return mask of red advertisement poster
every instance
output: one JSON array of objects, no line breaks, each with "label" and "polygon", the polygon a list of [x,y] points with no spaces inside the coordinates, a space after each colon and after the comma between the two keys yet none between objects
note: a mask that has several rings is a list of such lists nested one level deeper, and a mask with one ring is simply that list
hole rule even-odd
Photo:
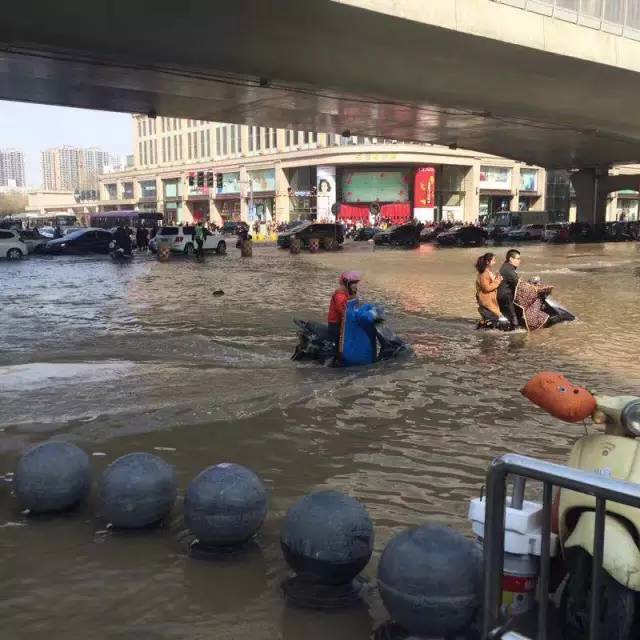
[{"label": "red advertisement poster", "polygon": [[435,207],[435,167],[419,167],[416,172],[414,187],[414,207],[417,209],[431,209]]}]

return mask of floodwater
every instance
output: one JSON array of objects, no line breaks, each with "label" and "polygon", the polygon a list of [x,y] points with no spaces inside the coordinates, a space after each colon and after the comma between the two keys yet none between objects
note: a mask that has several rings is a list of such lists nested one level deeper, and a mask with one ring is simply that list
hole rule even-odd
[{"label": "floodwater", "polygon": [[[508,450],[561,462],[584,427],[562,424],[530,405],[518,391],[538,370],[553,369],[590,388],[613,393],[640,393],[640,333],[637,329],[640,288],[640,251],[635,244],[524,247],[522,271],[556,285],[556,295],[580,320],[530,335],[475,332],[474,263],[478,250],[440,250],[429,245],[414,251],[373,250],[370,244],[353,243],[339,253],[292,256],[272,248],[257,248],[253,258],[211,257],[203,264],[176,259],[165,265],[144,257],[122,267],[105,258],[44,258],[0,265],[0,637],[10,639],[205,639],[365,640],[386,615],[372,586],[363,608],[339,613],[298,612],[284,605],[279,585],[289,574],[279,549],[279,529],[287,509],[305,493],[328,488],[345,491],[363,502],[375,523],[375,556],[363,575],[374,585],[377,560],[389,537],[405,528],[432,519],[468,532],[467,501],[479,493],[487,463]],[[33,518],[20,514],[11,495],[11,475],[21,450],[47,439],[71,440],[92,454],[94,480],[108,463],[128,451],[154,451],[176,467],[181,492],[170,522],[158,530],[126,535],[112,531],[95,515],[95,500],[63,517]],[[337,370],[289,361],[295,342],[293,318],[322,319],[340,270],[362,269],[361,299],[385,303],[390,324],[415,348],[415,358],[361,369]],[[180,502],[187,484],[201,469],[224,460],[248,465],[262,477],[269,490],[269,516],[254,545],[223,560],[211,561],[188,557]]]}]

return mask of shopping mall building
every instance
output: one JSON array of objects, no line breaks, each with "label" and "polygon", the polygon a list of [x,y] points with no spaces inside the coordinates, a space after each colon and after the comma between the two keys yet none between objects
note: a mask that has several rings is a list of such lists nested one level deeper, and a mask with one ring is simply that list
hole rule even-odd
[{"label": "shopping mall building", "polygon": [[133,119],[134,143],[134,165],[125,171],[101,177],[100,210],[144,209],[161,211],[167,221],[189,222],[200,217],[218,223],[228,220],[267,220],[286,221],[303,218],[329,218],[336,214],[343,219],[368,219],[371,211],[396,222],[414,215],[423,219],[476,221],[481,214],[499,210],[545,210],[546,173],[543,169],[502,158],[459,149],[370,138],[346,137],[308,132],[160,117],[154,119],[137,115]]}]

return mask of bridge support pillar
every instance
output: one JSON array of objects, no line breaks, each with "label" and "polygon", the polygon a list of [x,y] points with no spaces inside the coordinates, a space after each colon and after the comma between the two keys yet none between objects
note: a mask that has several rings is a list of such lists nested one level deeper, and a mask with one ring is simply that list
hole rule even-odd
[{"label": "bridge support pillar", "polygon": [[577,214],[577,222],[588,223],[592,225],[599,224],[604,224],[606,220],[606,212],[608,188],[608,170],[597,169],[583,169],[576,172],[571,176],[571,181],[576,194]]}]

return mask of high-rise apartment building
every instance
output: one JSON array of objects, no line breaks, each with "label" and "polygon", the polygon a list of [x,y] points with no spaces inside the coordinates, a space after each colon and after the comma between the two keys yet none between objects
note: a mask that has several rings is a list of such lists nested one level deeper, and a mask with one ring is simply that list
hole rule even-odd
[{"label": "high-rise apartment building", "polygon": [[7,149],[5,150],[0,150],[0,186],[15,186],[21,188],[26,187],[24,153],[15,149]]},{"label": "high-rise apartment building", "polygon": [[96,199],[99,187],[98,177],[103,174],[106,166],[112,166],[117,157],[112,154],[95,147],[87,148],[79,148],[68,146],[58,148],[47,149],[41,153],[41,158],[44,190],[76,191],[86,194],[87,199]]}]

